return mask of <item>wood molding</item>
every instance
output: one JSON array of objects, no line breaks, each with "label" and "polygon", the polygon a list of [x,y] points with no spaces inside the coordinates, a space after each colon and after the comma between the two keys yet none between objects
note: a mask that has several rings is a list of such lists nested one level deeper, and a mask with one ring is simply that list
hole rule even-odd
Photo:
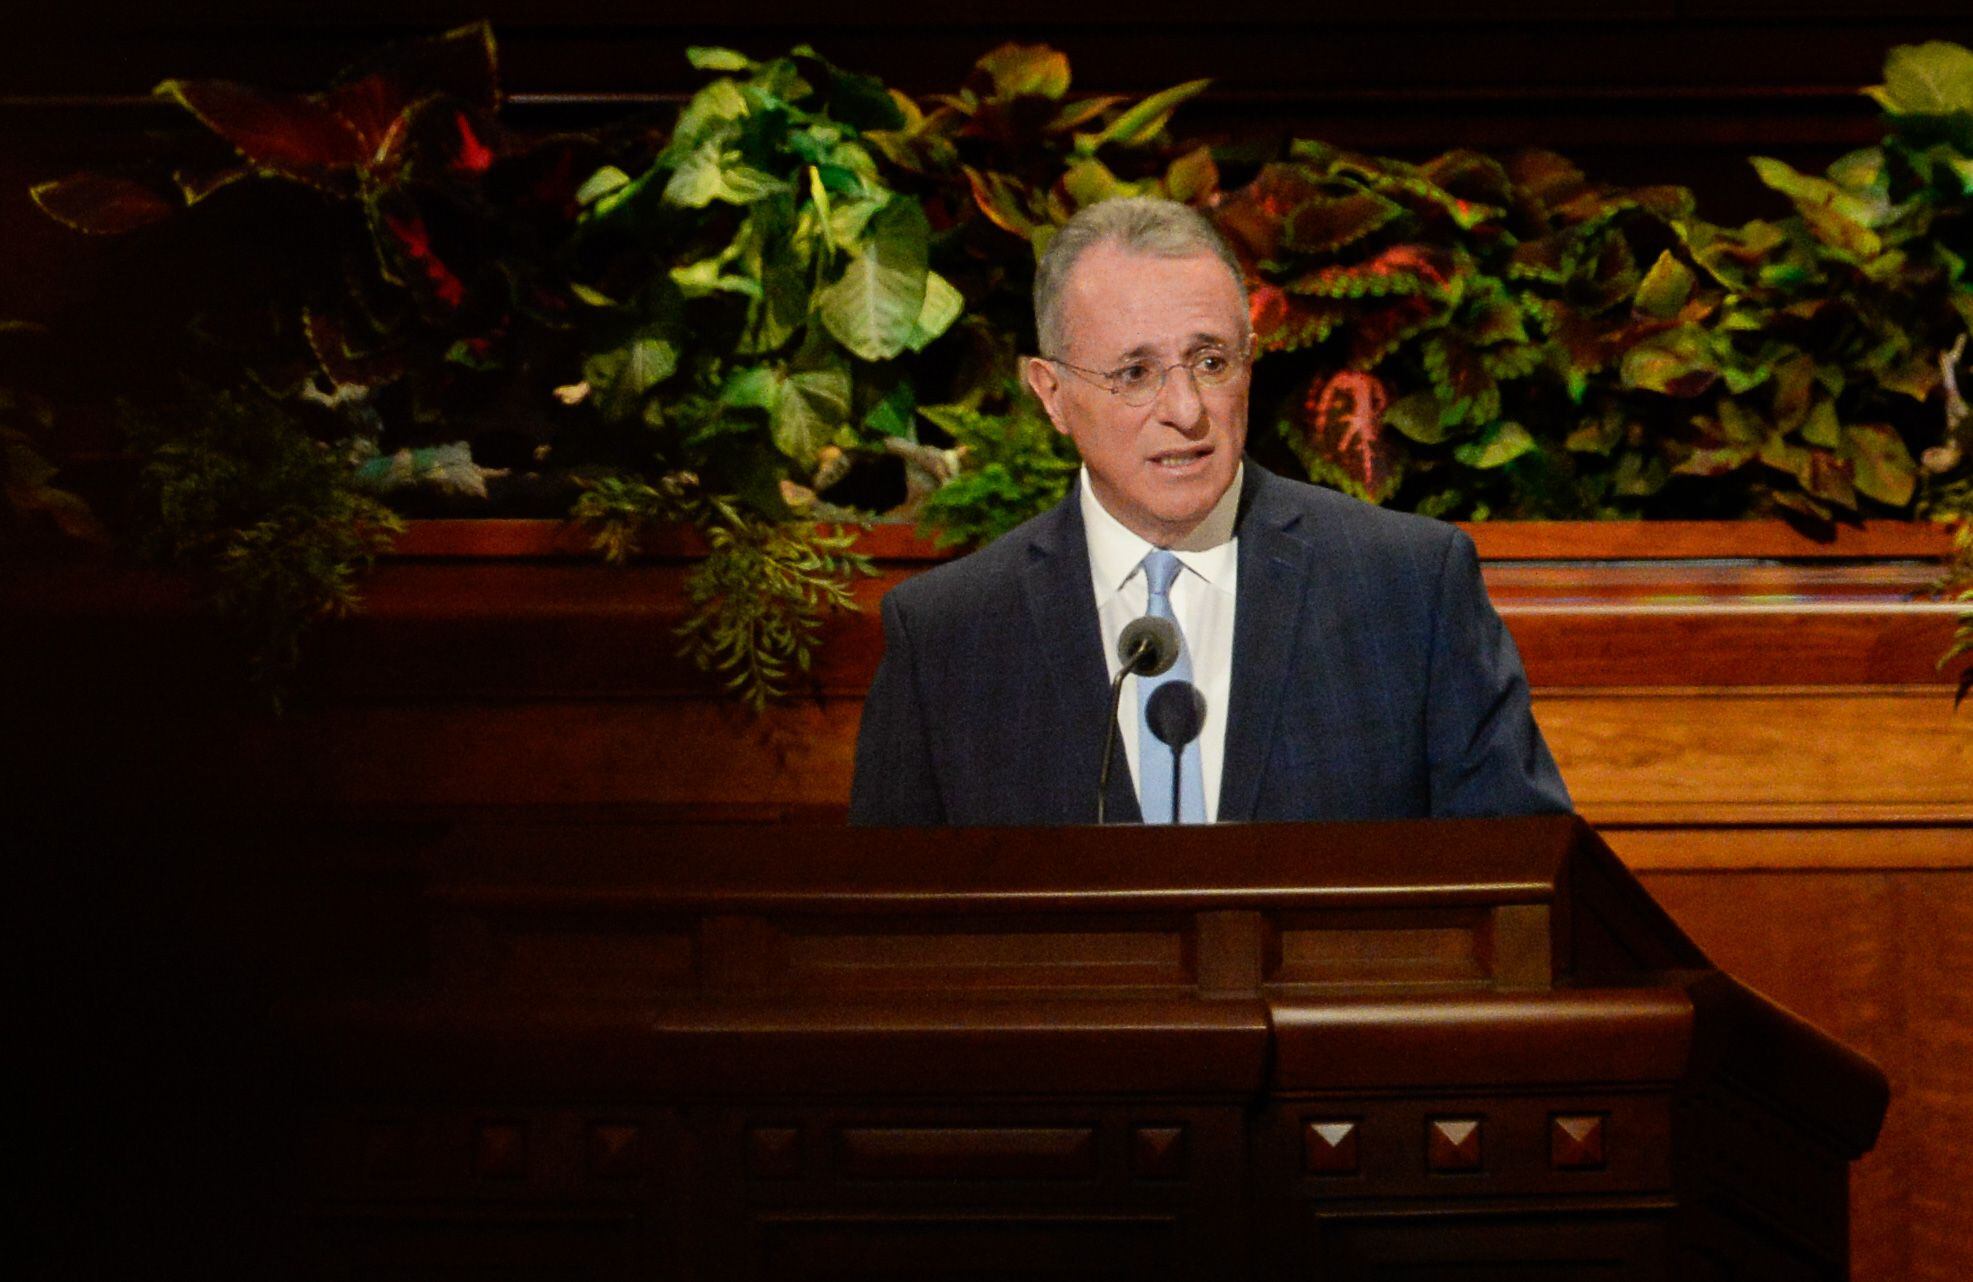
[{"label": "wood molding", "polygon": [[[1551,521],[1462,523],[1460,527],[1473,537],[1483,561],[1572,560],[1630,560],[1675,561],[1726,558],[1747,558],[1816,561],[1874,558],[1940,558],[1951,550],[1951,529],[1940,523],[1878,520],[1833,526],[1827,538],[1814,537],[1778,519],[1739,521]],[[575,522],[525,519],[445,520],[413,520],[392,551],[392,557],[424,559],[595,557],[587,532]],[[912,525],[882,522],[860,532],[858,550],[881,561],[906,564],[950,560],[959,553],[920,535]],[[668,560],[703,556],[704,540],[688,527],[664,527],[648,533],[645,559]]]}]

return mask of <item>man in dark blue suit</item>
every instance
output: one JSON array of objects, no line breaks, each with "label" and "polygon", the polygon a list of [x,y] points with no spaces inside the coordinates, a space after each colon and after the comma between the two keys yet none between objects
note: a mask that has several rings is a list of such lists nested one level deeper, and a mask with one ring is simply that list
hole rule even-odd
[{"label": "man in dark blue suit", "polygon": [[1105,804],[1112,818],[1164,817],[1176,790],[1188,820],[1372,819],[1568,811],[1570,800],[1532,717],[1519,654],[1484,592],[1472,541],[1454,527],[1273,476],[1243,458],[1253,341],[1238,263],[1200,215],[1172,202],[1139,199],[1093,205],[1055,235],[1037,271],[1036,308],[1042,355],[1026,363],[1027,382],[1085,461],[1076,491],[1055,508],[972,555],[903,583],[883,601],[886,650],[861,721],[850,819],[879,825],[1093,822],[1117,640],[1126,622],[1149,611],[1174,619],[1183,638],[1180,672],[1202,692],[1203,727],[1180,761],[1156,745],[1126,677],[1122,741],[1129,770],[1113,769]]}]

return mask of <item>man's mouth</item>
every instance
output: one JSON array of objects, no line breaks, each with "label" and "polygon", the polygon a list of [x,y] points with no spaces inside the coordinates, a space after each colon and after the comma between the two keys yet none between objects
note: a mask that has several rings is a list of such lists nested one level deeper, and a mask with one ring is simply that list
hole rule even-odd
[{"label": "man's mouth", "polygon": [[1201,463],[1211,455],[1213,451],[1211,446],[1201,446],[1182,450],[1171,451],[1153,455],[1150,460],[1153,465],[1165,470],[1180,471]]}]

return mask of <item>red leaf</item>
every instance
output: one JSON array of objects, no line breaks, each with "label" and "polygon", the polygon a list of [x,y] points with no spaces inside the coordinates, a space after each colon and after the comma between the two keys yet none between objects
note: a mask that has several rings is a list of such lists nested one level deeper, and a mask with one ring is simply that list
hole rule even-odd
[{"label": "red leaf", "polygon": [[491,29],[483,22],[460,27],[437,37],[414,41],[391,49],[345,73],[324,97],[326,105],[366,138],[374,149],[406,111],[421,100],[443,96],[489,111],[498,105],[497,60]]},{"label": "red leaf", "polygon": [[403,218],[387,212],[382,215],[384,223],[406,255],[423,271],[434,294],[449,307],[457,308],[464,302],[464,284],[438,257],[432,249],[429,232],[422,218],[415,213]]},{"label": "red leaf", "polygon": [[1299,166],[1274,163],[1263,168],[1252,182],[1236,191],[1225,193],[1214,204],[1214,217],[1219,229],[1251,271],[1256,262],[1280,257],[1284,223],[1291,211],[1323,194]]},{"label": "red leaf", "polygon": [[1440,312],[1440,304],[1429,296],[1416,295],[1399,299],[1387,306],[1361,310],[1349,326],[1352,353],[1351,364],[1358,369],[1366,369],[1375,365],[1406,339],[1432,321]]},{"label": "red leaf", "polygon": [[1312,302],[1289,294],[1279,286],[1268,283],[1256,283],[1250,292],[1250,313],[1252,329],[1264,351],[1279,352],[1310,346],[1323,340],[1343,318],[1346,309],[1329,301]]},{"label": "red leaf", "polygon": [[1381,498],[1394,477],[1395,454],[1382,429],[1382,417],[1389,398],[1382,382],[1369,373],[1345,370],[1325,380],[1319,376],[1311,384],[1303,405],[1310,447],[1337,465],[1374,498]]},{"label": "red leaf", "polygon": [[121,234],[158,221],[175,212],[176,206],[147,186],[128,180],[84,172],[34,186],[29,194],[44,213],[73,230],[88,234],[107,235]]},{"label": "red leaf", "polygon": [[364,143],[352,126],[320,102],[307,97],[269,95],[248,87],[223,81],[165,81],[156,92],[176,99],[254,166],[319,184],[360,163],[368,156]]},{"label": "red leaf", "polygon": [[482,143],[475,134],[465,111],[456,111],[455,119],[461,138],[460,149],[453,163],[453,169],[469,173],[484,173],[492,164],[495,157],[493,151]]}]

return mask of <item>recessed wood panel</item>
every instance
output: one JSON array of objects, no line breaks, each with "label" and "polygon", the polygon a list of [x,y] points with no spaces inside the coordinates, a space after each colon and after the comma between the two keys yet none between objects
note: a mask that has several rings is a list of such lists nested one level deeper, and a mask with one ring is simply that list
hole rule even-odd
[{"label": "recessed wood panel", "polygon": [[1019,1181],[1085,1181],[1095,1179],[1097,1148],[1095,1127],[851,1127],[837,1133],[835,1171],[844,1178],[878,1180]]},{"label": "recessed wood panel", "polygon": [[1115,930],[1098,932],[1042,929],[1001,933],[988,921],[940,931],[905,931],[879,934],[812,930],[792,934],[788,943],[789,964],[799,985],[864,989],[937,990],[1136,986],[1182,988],[1191,981],[1179,924],[1167,930]]}]

